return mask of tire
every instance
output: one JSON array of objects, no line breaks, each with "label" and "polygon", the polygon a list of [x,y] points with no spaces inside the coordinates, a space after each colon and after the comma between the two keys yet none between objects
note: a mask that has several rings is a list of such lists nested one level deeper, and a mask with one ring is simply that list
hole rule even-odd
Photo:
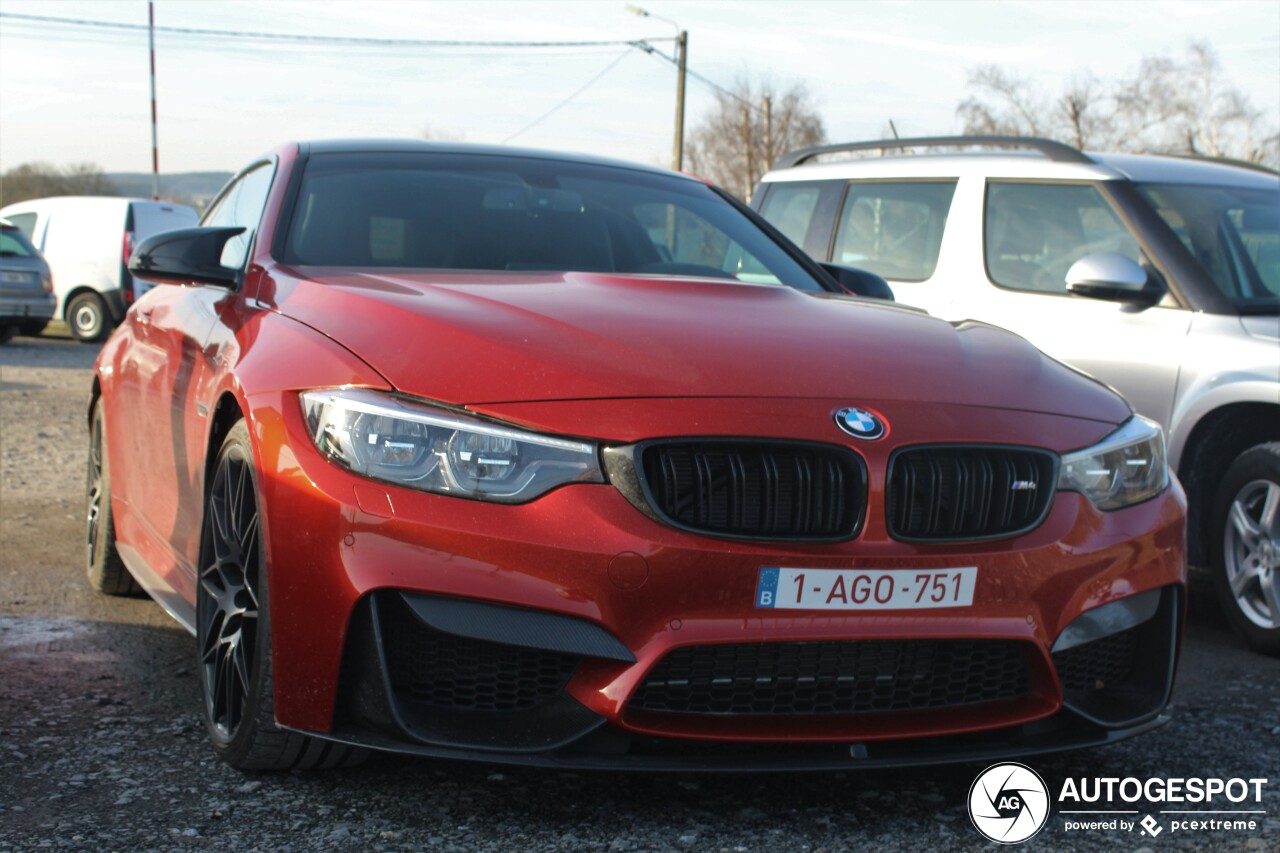
[{"label": "tire", "polygon": [[18,334],[25,336],[33,337],[40,336],[49,323],[48,319],[42,320],[25,320],[18,324]]},{"label": "tire", "polygon": [[230,430],[218,453],[205,504],[197,590],[197,659],[204,717],[217,756],[239,770],[325,769],[358,763],[367,757],[367,751],[281,729],[275,722],[267,574],[259,518],[259,504],[256,475],[247,426],[242,419]]},{"label": "tire", "polygon": [[0,325],[0,346],[8,342],[18,334],[18,327],[15,325]]},{"label": "tire", "polygon": [[106,451],[105,420],[100,397],[94,405],[91,423],[89,453],[86,482],[86,571],[89,583],[99,593],[116,596],[138,595],[142,591],[124,564],[117,550],[111,501],[109,461]]},{"label": "tire", "polygon": [[1224,614],[1235,630],[1254,648],[1266,654],[1280,656],[1280,441],[1254,446],[1237,457],[1227,470],[1220,484],[1212,518],[1218,539],[1213,554],[1213,580]]},{"label": "tire", "polygon": [[90,343],[102,341],[110,330],[110,324],[105,303],[97,293],[85,292],[74,297],[67,305],[65,311],[65,319],[73,337],[81,342]]}]

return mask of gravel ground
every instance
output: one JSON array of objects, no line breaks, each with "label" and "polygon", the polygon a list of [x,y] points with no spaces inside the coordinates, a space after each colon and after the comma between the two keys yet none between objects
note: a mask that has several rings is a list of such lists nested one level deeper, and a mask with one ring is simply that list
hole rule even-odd
[{"label": "gravel ground", "polygon": [[[732,776],[545,772],[387,757],[348,771],[273,775],[243,775],[214,760],[199,720],[193,640],[148,600],[99,598],[85,584],[81,566],[81,511],[86,434],[85,407],[94,349],[61,338],[18,339],[0,349],[0,852],[37,850],[448,851],[914,851],[990,849],[966,816],[966,793],[982,766],[812,775]],[[1170,726],[1111,748],[1030,761],[1055,792],[1067,776],[1270,777],[1255,831],[1223,833],[1166,831],[1154,839],[1123,831],[1066,832],[1064,816],[1055,814],[1027,850],[1280,850],[1280,662],[1249,653],[1232,637],[1213,607],[1205,579],[1195,575],[1186,643]]]}]

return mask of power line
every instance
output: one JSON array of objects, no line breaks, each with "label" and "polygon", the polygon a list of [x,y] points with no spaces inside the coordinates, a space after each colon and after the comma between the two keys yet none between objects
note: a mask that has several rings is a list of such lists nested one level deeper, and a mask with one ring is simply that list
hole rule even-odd
[{"label": "power line", "polygon": [[543,121],[586,91],[630,54],[631,48],[627,48],[603,69],[578,89],[561,101],[515,133],[502,140],[503,145],[513,140]]},{"label": "power line", "polygon": [[[674,41],[673,37],[638,40],[579,40],[543,41],[463,40],[413,39],[256,32],[168,26],[156,26],[155,31],[181,35],[208,36],[229,38],[360,46],[435,47],[582,47],[623,46],[640,48],[652,41]],[[95,20],[0,12],[0,17],[10,19],[68,27],[82,27],[134,31],[147,31],[147,25]]]}]

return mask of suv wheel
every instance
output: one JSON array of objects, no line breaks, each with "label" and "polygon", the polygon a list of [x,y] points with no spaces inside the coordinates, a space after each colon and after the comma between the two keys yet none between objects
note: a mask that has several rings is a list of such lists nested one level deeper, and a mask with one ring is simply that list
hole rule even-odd
[{"label": "suv wheel", "polygon": [[1221,541],[1214,554],[1214,583],[1226,616],[1233,626],[1254,648],[1272,655],[1280,655],[1280,442],[1255,446],[1238,456],[1228,469],[1220,486],[1214,517],[1215,529],[1221,532]]},{"label": "suv wheel", "polygon": [[78,340],[84,342],[95,342],[103,339],[108,330],[106,307],[103,301],[96,293],[86,292],[78,295],[71,300],[67,306],[65,314],[67,323],[73,336]]}]

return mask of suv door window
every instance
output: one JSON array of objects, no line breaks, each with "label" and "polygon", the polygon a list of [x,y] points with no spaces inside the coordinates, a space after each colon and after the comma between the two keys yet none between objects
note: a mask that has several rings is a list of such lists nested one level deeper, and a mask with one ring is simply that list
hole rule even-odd
[{"label": "suv door window", "polygon": [[227,241],[221,257],[222,266],[233,269],[242,268],[246,261],[250,242],[259,225],[274,172],[274,164],[264,163],[239,178],[223,195],[201,221],[201,225],[210,227],[241,226],[245,228],[245,232]]},{"label": "suv door window", "polygon": [[1084,184],[1047,184],[990,182],[987,188],[984,236],[986,267],[990,279],[999,286],[1019,290],[1066,294],[1066,273],[1074,263],[1087,255],[1102,252],[1118,253],[1141,263],[1138,243],[1095,186]]},{"label": "suv door window", "polygon": [[847,191],[836,232],[832,260],[836,263],[847,264],[868,270],[890,280],[913,282],[925,281],[934,273],[956,182],[950,181],[875,182],[851,183]]},{"label": "suv door window", "polygon": [[796,245],[801,246],[805,245],[805,237],[811,222],[821,194],[821,187],[813,184],[776,183],[772,186],[760,212],[763,217]]}]

